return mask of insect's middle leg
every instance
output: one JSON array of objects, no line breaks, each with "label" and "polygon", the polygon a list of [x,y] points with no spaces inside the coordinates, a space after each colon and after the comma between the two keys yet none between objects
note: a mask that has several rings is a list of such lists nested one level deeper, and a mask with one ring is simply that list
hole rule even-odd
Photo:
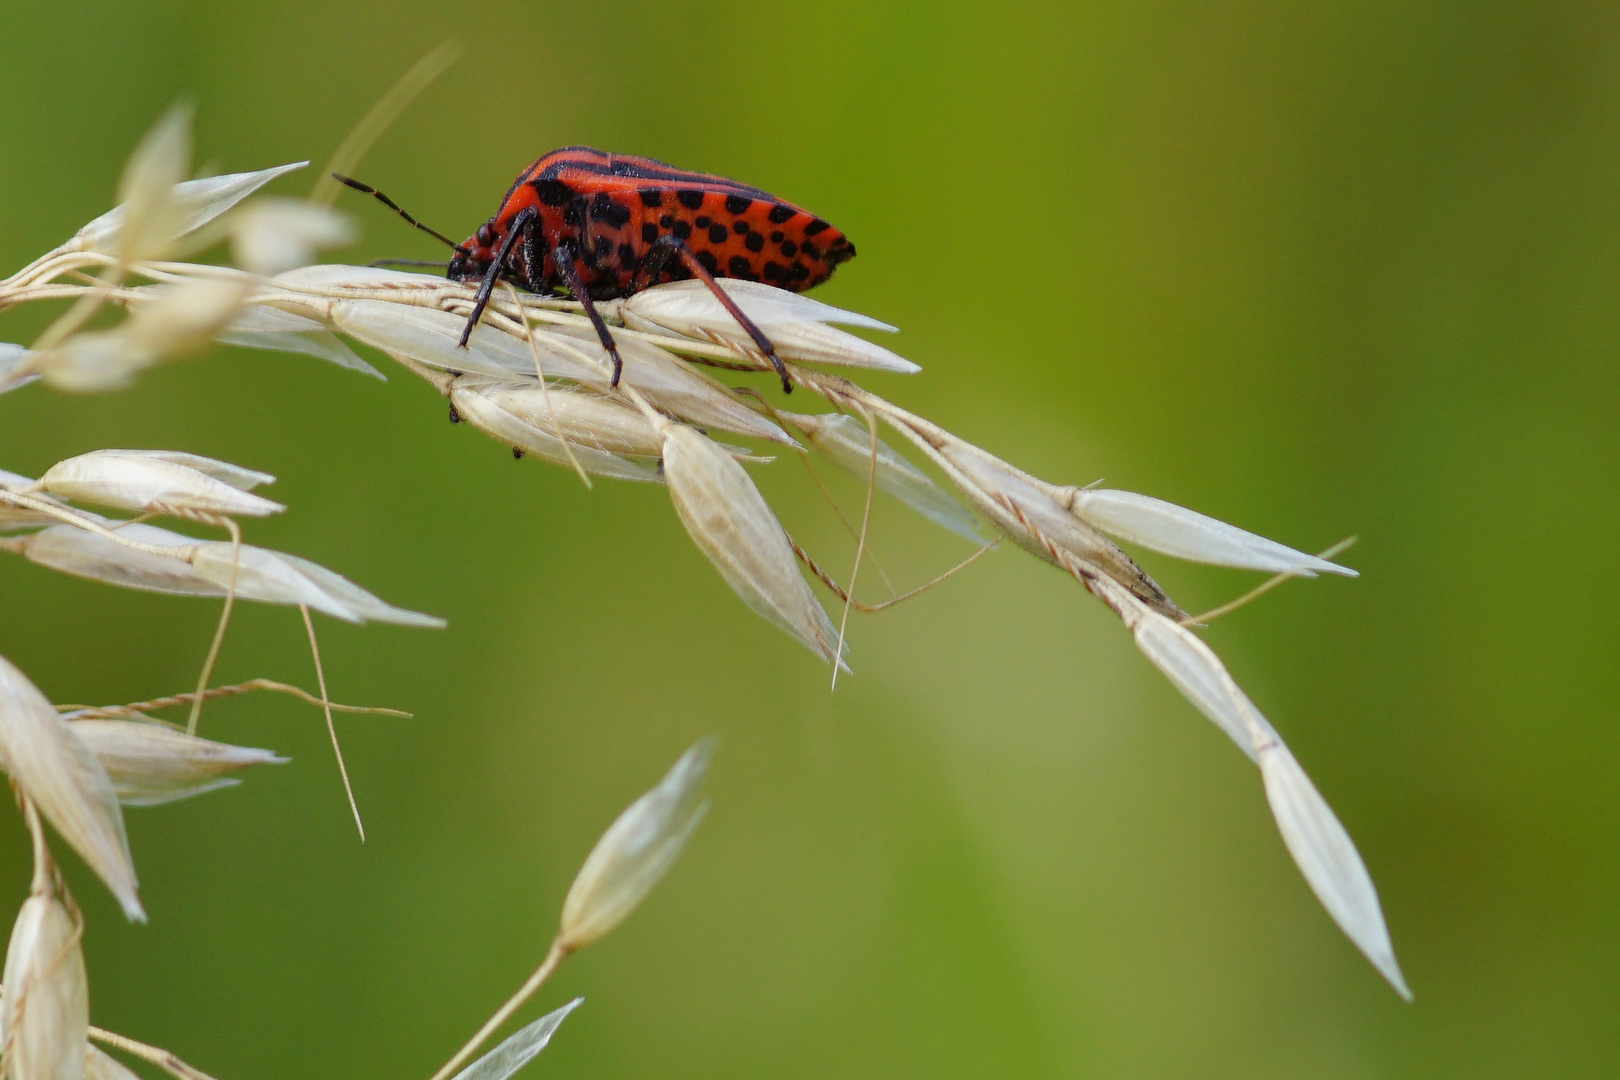
[{"label": "insect's middle leg", "polygon": [[685,242],[673,235],[665,234],[654,240],[638,264],[629,292],[638,291],[658,279],[672,258],[679,258],[695,277],[704,283],[715,297],[753,340],[780,377],[784,393],[791,393],[792,383],[783,363],[777,355],[774,346],[764,333],[738,306]]},{"label": "insect's middle leg", "polygon": [[600,342],[611,358],[613,368],[610,386],[617,388],[621,377],[623,364],[610,331],[581,280],[574,263],[577,256],[573,241],[564,240],[551,249],[553,264],[569,291],[582,305],[584,312],[596,331]]}]

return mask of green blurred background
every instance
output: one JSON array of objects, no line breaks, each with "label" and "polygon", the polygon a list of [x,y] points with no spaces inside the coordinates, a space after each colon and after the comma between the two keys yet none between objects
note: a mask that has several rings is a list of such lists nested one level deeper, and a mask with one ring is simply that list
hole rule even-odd
[{"label": "green blurred background", "polygon": [[[58,458],[105,446],[183,448],[274,472],[286,516],[249,525],[248,539],[317,559],[395,602],[448,617],[444,633],[319,623],[334,698],[414,710],[415,720],[339,720],[371,840],[357,843],[316,710],[278,699],[212,706],[203,732],[293,756],[232,792],[127,815],[151,925],[131,928],[75,860],[67,872],[86,911],[94,1022],[174,1049],[223,1080],[301,1076],[426,1077],[539,959],[571,875],[604,825],[702,732],[720,732],[712,814],[674,874],[620,932],[569,962],[524,1015],[588,996],[531,1074],[552,1077],[1610,1077],[1620,1070],[1620,738],[1614,701],[1620,304],[1620,9],[1611,3],[709,4],[26,4],[10,2],[0,45],[0,267],[21,266],[107,207],[125,154],[170,101],[195,100],[199,165],[225,172],[326,155],[404,68],[453,32],[470,51],[379,143],[358,171],[442,231],[470,233],[523,164],[550,147],[579,141],[733,176],[808,206],[844,227],[862,253],[818,296],[893,321],[924,375],[868,383],[1045,478],[1151,492],[1313,551],[1355,531],[1361,580],[1293,583],[1207,633],[1341,815],[1372,870],[1416,1003],[1404,1006],[1339,934],[1288,861],[1251,766],[1141,659],[1114,618],[1054,570],[1005,550],[925,598],[853,625],[853,676],[828,693],[826,669],[744,609],[690,546],[660,489],[579,482],[445,421],[443,402],[407,375],[382,385],[303,358],[230,349],[146,375],[126,394],[71,399],[37,386],[0,399],[0,466],[33,475]],[[13,560],[0,561],[0,648],[58,701],[123,702],[191,687],[218,605],[93,587]],[[314,682],[296,613],[248,606],[237,618],[218,676]],[[757,472],[789,528],[846,573],[852,546],[791,460]],[[903,583],[919,583],[969,550],[880,501],[874,547]],[[1188,609],[1212,607],[1256,579],[1147,556],[1146,565]],[[443,254],[376,206],[350,200],[367,236],[345,259]],[[0,891],[8,911],[26,890],[26,836],[0,813]],[[0,340],[31,341],[50,312],[7,312]]]}]

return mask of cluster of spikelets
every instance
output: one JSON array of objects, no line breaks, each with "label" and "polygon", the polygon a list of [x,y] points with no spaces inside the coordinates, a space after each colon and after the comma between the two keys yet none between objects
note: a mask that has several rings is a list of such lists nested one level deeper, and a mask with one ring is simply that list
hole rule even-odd
[{"label": "cluster of spikelets", "polygon": [[[101,450],[58,462],[35,480],[0,470],[0,546],[39,565],[108,584],[176,595],[224,598],[225,608],[197,692],[103,708],[53,704],[19,669],[0,656],[0,758],[33,839],[34,875],[7,946],[0,1014],[0,1076],[15,1080],[119,1080],[136,1075],[94,1042],[152,1063],[182,1080],[207,1080],[207,1075],[165,1050],[90,1025],[82,916],[59,874],[44,830],[46,821],[104,883],[133,922],[145,920],[122,807],[159,805],[239,783],[231,774],[251,765],[284,762],[270,751],[210,741],[195,734],[200,707],[208,699],[260,690],[288,692],[334,711],[316,653],[321,695],[262,679],[227,687],[208,687],[209,672],[235,598],[299,607],[315,647],[311,609],[347,621],[439,627],[442,620],[388,604],[340,575],[300,557],[242,543],[238,520],[281,512],[285,507],[254,492],[273,476],[196,455],[167,451]],[[369,371],[369,366],[316,325],[254,302],[269,274],[307,260],[317,244],[344,239],[348,225],[329,211],[291,200],[238,203],[286,169],[184,182],[189,155],[186,116],[175,112],[157,126],[131,160],[120,189],[121,204],[49,255],[0,284],[0,307],[34,299],[71,298],[78,302],[30,349],[0,345],[0,393],[42,378],[67,390],[116,389],[141,369],[220,340],[313,353]],[[540,1052],[577,1000],[522,1028],[469,1066],[465,1063],[569,955],[615,929],[671,867],[707,808],[699,793],[713,747],[706,739],[687,752],[656,787],[626,809],[596,844],[566,895],[558,930],[536,973],[436,1075],[441,1080],[504,1080]],[[256,273],[162,260],[231,237],[236,260]],[[205,540],[146,523],[164,515],[226,530],[228,540]],[[131,313],[110,329],[86,329],[97,308],[111,301]],[[189,705],[189,724],[169,724],[147,714]],[[109,518],[82,505],[133,515]],[[131,277],[154,283],[125,288]]]},{"label": "cluster of spikelets", "polygon": [[[339,335],[375,347],[448,397],[452,414],[510,447],[593,477],[662,483],[690,536],[747,606],[836,667],[844,666],[846,623],[862,558],[873,490],[882,490],[940,526],[989,548],[1006,539],[1070,575],[1122,619],[1143,653],[1256,763],[1285,844],[1330,915],[1398,991],[1407,996],[1370,878],[1349,837],[1281,740],[1172,600],[1109,536],[1177,557],[1290,577],[1353,571],[1139,493],[1050,485],[845,379],[806,364],[914,373],[917,366],[833,324],[887,331],[885,324],[758,283],[721,282],[772,340],[796,385],[836,411],[792,413],[718,380],[712,372],[770,370],[743,330],[698,282],[670,283],[603,305],[624,364],[622,382],[611,385],[611,360],[573,300],[500,291],[465,348],[457,345],[474,302],[471,288],[433,276],[313,262],[318,250],[350,238],[347,220],[314,202],[248,197],[297,165],[190,181],[188,118],[174,112],[145,137],[124,173],[119,206],[0,285],[0,309],[35,299],[74,301],[32,348],[0,345],[0,393],[40,380],[67,392],[118,389],[146,368],[220,343],[309,354],[381,378]],[[242,543],[235,519],[283,509],[252,491],[270,476],[177,451],[104,450],[58,463],[37,479],[0,473],[0,546],[50,568],[116,585],[177,594],[295,605],[346,620],[439,625],[437,619],[391,606],[339,575],[300,558]],[[207,664],[197,693],[166,700],[193,707],[189,732],[106,710],[61,715],[8,664],[0,707],[0,756],[31,816],[36,806],[111,887],[132,918],[141,915],[117,802],[159,802],[220,786],[223,771],[276,758],[196,738],[196,711],[207,696]],[[867,480],[867,499],[848,588],[833,581],[785,532],[743,465],[767,461],[732,438],[820,457]],[[6,1046],[20,1062],[29,1027],[10,1007],[45,977],[74,980],[34,995],[82,1015],[82,962],[41,962],[36,940],[76,957],[78,921],[55,879],[37,827],[41,869],[13,947],[21,984],[7,979]],[[703,771],[700,755],[671,773],[683,813],[616,824],[583,873],[635,900],[658,877],[696,819],[685,784]],[[615,921],[608,902],[570,897],[564,931],[538,978],[582,939],[565,930]],[[227,529],[230,539],[206,541],[144,524],[162,514]],[[954,496],[879,438],[882,424],[911,446],[955,488]],[[806,580],[806,569],[843,602],[843,621],[836,626]],[[181,261],[228,238],[236,267]],[[92,316],[109,304],[128,312],[112,326],[91,328]],[[69,504],[83,502],[136,515],[113,520]],[[440,1073],[446,1076],[510,1011]]]}]

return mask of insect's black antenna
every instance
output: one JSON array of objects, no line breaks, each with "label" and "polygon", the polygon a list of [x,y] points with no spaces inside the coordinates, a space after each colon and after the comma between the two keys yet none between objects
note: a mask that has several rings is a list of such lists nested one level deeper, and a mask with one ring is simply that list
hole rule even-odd
[{"label": "insect's black antenna", "polygon": [[400,207],[387,195],[368,185],[337,173],[331,173],[334,179],[352,189],[371,195],[390,208],[414,227],[445,243],[460,253],[469,257],[472,253],[467,248],[418,221]]}]

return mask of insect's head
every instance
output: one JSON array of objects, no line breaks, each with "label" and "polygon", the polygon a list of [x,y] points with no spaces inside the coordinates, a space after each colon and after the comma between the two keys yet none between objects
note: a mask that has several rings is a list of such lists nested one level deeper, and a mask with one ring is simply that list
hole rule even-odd
[{"label": "insect's head", "polygon": [[495,254],[495,249],[500,241],[496,220],[492,218],[478,227],[477,231],[457,248],[448,265],[446,276],[451,280],[480,279],[486,274]]}]

